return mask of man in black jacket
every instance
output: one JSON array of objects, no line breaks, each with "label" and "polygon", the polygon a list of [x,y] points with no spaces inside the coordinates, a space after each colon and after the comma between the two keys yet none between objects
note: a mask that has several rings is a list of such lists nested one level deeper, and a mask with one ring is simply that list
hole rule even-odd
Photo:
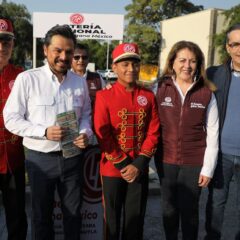
[{"label": "man in black jacket", "polygon": [[206,232],[207,230],[206,240],[220,240],[224,215],[224,211],[227,200],[228,199],[229,185],[232,178],[234,176],[236,180],[237,193],[237,215],[238,219],[237,226],[238,231],[236,234],[235,240],[240,239],[240,107],[239,109],[240,98],[240,23],[229,28],[226,34],[226,49],[229,55],[229,59],[226,63],[216,67],[210,67],[207,71],[207,77],[217,85],[216,97],[218,106],[219,116],[220,137],[219,138],[219,157],[217,167],[215,171],[214,177],[210,186],[206,212]]}]

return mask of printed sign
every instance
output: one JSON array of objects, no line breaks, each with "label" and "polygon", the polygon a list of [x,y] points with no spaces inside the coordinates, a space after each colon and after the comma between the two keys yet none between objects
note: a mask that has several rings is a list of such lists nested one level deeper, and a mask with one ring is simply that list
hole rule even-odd
[{"label": "printed sign", "polygon": [[124,20],[124,15],[116,14],[96,14],[74,13],[55,13],[37,12],[33,12],[33,36],[36,38],[43,38],[49,29],[58,24],[60,25],[65,24],[69,25],[72,29],[78,39],[91,39],[114,40],[123,40]]}]

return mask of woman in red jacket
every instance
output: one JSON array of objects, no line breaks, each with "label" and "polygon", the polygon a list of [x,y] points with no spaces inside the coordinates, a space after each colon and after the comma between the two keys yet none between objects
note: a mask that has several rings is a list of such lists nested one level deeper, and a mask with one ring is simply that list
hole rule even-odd
[{"label": "woman in red jacket", "polygon": [[155,159],[160,179],[162,192],[163,221],[166,238],[168,240],[177,240],[179,225],[181,221],[182,237],[183,240],[197,240],[198,228],[198,205],[201,187],[207,187],[213,175],[216,164],[218,149],[218,114],[216,102],[213,92],[214,86],[207,81],[205,76],[204,61],[204,57],[202,52],[198,46],[194,43],[186,41],[180,41],[173,46],[168,56],[166,64],[158,87],[157,96],[158,109],[161,123],[161,139],[158,153]]}]

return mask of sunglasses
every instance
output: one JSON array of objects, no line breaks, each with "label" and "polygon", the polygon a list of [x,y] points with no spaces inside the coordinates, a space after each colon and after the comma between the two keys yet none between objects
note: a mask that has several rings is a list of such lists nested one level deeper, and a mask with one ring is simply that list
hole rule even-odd
[{"label": "sunglasses", "polygon": [[82,58],[82,60],[87,60],[88,58],[88,56],[86,55],[76,55],[72,58],[76,61],[77,61],[81,60],[79,59]]}]

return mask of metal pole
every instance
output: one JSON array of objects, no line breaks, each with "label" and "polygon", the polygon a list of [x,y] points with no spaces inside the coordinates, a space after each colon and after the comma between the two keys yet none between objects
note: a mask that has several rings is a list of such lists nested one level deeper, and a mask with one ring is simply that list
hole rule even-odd
[{"label": "metal pole", "polygon": [[37,57],[36,50],[36,39],[34,36],[33,41],[33,68],[36,68],[36,58]]},{"label": "metal pole", "polygon": [[107,44],[107,54],[106,65],[106,69],[110,69],[108,68],[109,64],[109,44],[110,46],[109,41],[108,39]]}]

